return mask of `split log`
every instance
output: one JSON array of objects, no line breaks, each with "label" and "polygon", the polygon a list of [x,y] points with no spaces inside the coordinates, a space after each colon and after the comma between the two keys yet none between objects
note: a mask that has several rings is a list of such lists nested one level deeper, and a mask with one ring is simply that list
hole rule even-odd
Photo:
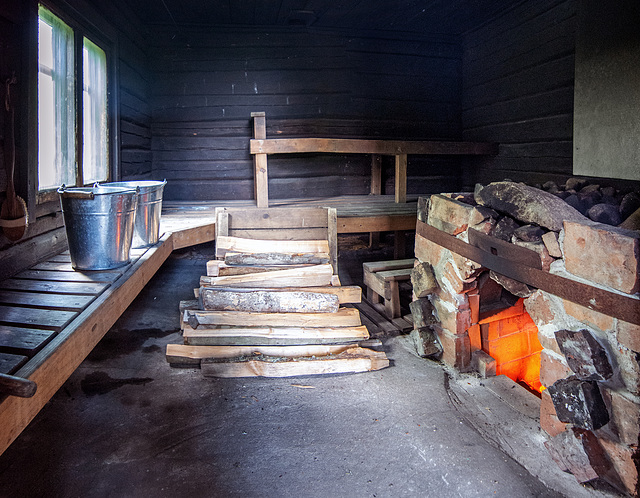
[{"label": "split log", "polygon": [[200,291],[201,309],[219,311],[244,311],[282,313],[334,313],[338,311],[339,305],[339,300],[337,296],[331,294],[301,291],[278,291],[243,289],[229,289],[213,287],[202,287]]},{"label": "split log", "polygon": [[259,252],[280,253],[330,253],[329,244],[327,240],[264,240],[225,236],[219,236],[216,240],[216,256],[221,257],[228,252],[259,253]]},{"label": "split log", "polygon": [[338,354],[316,357],[311,356],[298,358],[275,357],[262,355],[241,357],[234,360],[203,359],[201,363],[202,374],[206,377],[283,377],[343,373],[354,373],[377,370],[388,367],[389,361],[384,353],[362,348],[352,348]]},{"label": "split log", "polygon": [[244,253],[226,252],[224,260],[227,265],[240,266],[277,266],[300,265],[310,265],[326,264],[330,263],[330,257],[328,253]]},{"label": "split log", "polygon": [[258,326],[279,326],[318,327],[322,326],[329,327],[348,327],[361,325],[360,314],[356,308],[341,308],[335,313],[328,314],[322,313],[297,313],[293,314],[279,313],[237,312],[215,311],[205,311],[185,310],[184,321],[192,328],[205,328],[237,326],[245,327]]},{"label": "split log", "polygon": [[[337,296],[339,304],[347,304],[360,303],[362,298],[362,289],[358,286],[347,286],[341,287],[325,286],[323,287],[311,287],[313,288],[304,287],[263,288],[259,287],[251,288],[235,287],[223,290],[229,290],[237,292],[248,291],[281,292],[309,292],[325,294],[329,294]],[[201,289],[219,289],[216,287],[204,287]],[[200,295],[200,288],[198,291],[198,295]]]},{"label": "split log", "polygon": [[365,325],[356,327],[318,327],[314,328],[304,327],[249,327],[243,328],[239,327],[189,330],[185,327],[184,336],[185,344],[194,345],[297,345],[320,344],[336,344],[361,341],[370,338]]},{"label": "split log", "polygon": [[341,353],[353,347],[353,344],[330,345],[279,346],[196,346],[180,344],[168,344],[166,350],[166,359],[168,363],[178,366],[192,366],[199,367],[202,359],[209,358],[233,358],[258,354],[269,356],[286,357],[291,358],[305,356],[321,356]]},{"label": "split log", "polygon": [[317,265],[301,268],[272,271],[254,274],[240,275],[217,277],[201,276],[200,281],[201,287],[212,286],[241,287],[307,287],[326,286],[330,285],[333,272],[332,266],[328,263],[323,265]]},{"label": "split log", "polygon": [[[207,276],[215,277],[220,276],[241,275],[253,273],[262,273],[264,272],[284,269],[282,267],[274,266],[230,266],[221,260],[211,260],[207,262]],[[307,267],[313,265],[308,265],[289,265],[288,269]]]}]

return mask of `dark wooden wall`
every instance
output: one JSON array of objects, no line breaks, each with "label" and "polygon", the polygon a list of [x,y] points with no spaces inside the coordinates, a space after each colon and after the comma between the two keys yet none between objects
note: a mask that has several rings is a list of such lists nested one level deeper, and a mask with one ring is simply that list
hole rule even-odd
[{"label": "dark wooden wall", "polygon": [[[266,111],[268,137],[314,136],[413,139],[460,139],[461,52],[454,39],[391,39],[300,28],[281,30],[215,28],[210,29],[159,27],[153,30],[149,52],[151,64],[153,176],[157,179],[167,178],[165,199],[253,199],[253,175],[249,144],[252,133],[250,114],[254,111]],[[370,158],[362,156],[308,156],[301,157],[271,156],[270,161],[270,197],[275,198],[363,194],[369,193]],[[458,182],[458,160],[409,158],[409,193],[446,191]],[[387,192],[392,192],[392,163],[386,161]]]},{"label": "dark wooden wall", "polygon": [[541,0],[534,2],[523,2],[479,28],[466,33],[463,42],[463,87],[462,110],[463,137],[468,140],[484,140],[500,142],[500,156],[479,161],[472,167],[465,168],[464,181],[467,186],[506,178],[533,183],[554,180],[561,182],[572,173],[572,143],[576,5],[575,0]]}]

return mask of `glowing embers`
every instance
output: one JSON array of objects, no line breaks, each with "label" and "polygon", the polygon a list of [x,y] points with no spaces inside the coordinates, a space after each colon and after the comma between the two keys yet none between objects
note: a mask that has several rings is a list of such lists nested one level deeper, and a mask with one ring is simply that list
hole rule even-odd
[{"label": "glowing embers", "polygon": [[523,382],[532,389],[539,392],[543,390],[540,380],[540,354],[542,347],[538,339],[538,329],[524,308],[522,297],[515,305],[498,312],[480,314],[480,318],[472,333],[470,329],[470,338],[475,331],[475,342],[480,341],[479,347],[496,361],[496,375],[505,375],[515,382]]}]

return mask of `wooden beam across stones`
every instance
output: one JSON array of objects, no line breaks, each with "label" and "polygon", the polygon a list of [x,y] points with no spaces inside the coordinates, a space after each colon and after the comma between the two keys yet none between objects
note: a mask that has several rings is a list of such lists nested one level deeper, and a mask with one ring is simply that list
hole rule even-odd
[{"label": "wooden beam across stones", "polygon": [[369,338],[369,334],[365,326],[349,327],[261,327],[238,327],[210,329],[199,328],[194,330],[185,328],[183,335],[185,344],[194,345],[296,345],[319,344],[335,344],[362,341]]},{"label": "wooden beam across stones", "polygon": [[297,313],[293,314],[279,313],[238,312],[216,311],[205,311],[185,310],[184,320],[192,329],[232,326],[248,327],[252,326],[283,327],[289,326],[300,327],[349,327],[361,325],[360,312],[354,308],[341,308],[335,313]]},{"label": "wooden beam across stones", "polygon": [[290,377],[294,376],[362,372],[378,370],[389,366],[389,361],[384,352],[379,352],[362,348],[355,347],[338,354],[322,356],[309,356],[294,358],[267,356],[263,355],[251,356],[244,356],[233,360],[208,358],[201,361],[201,371],[205,377],[221,377],[225,378],[238,377]]},{"label": "wooden beam across stones", "polygon": [[235,287],[274,287],[278,288],[289,287],[305,287],[328,286],[331,284],[331,278],[333,274],[333,267],[329,264],[282,270],[269,271],[255,274],[237,275],[218,277],[201,276],[200,283],[201,287],[212,286]]},{"label": "wooden beam across stones", "polygon": [[333,294],[304,291],[289,291],[241,289],[231,289],[211,287],[202,287],[200,291],[200,298],[203,310],[226,311],[246,311],[280,313],[334,313],[338,311],[339,305],[339,298]]}]

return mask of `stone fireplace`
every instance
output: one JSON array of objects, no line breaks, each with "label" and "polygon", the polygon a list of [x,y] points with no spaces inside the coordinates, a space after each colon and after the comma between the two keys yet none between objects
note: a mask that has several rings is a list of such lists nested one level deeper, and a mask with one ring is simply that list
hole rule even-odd
[{"label": "stone fireplace", "polygon": [[417,262],[412,274],[414,296],[412,311],[416,328],[438,340],[442,362],[463,372],[478,372],[481,376],[505,375],[540,397],[540,426],[547,436],[546,448],[562,469],[573,474],[581,483],[600,478],[627,494],[638,495],[640,412],[640,233],[590,221],[555,196],[538,189],[508,182],[497,182],[473,193],[441,194],[419,199],[415,251]]}]

